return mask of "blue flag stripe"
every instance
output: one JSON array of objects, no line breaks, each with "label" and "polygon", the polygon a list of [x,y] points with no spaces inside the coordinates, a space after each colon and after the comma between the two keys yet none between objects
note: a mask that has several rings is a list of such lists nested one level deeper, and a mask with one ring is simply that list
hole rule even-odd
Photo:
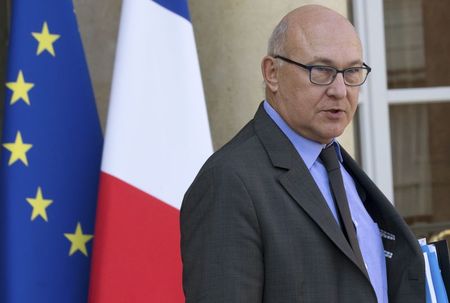
[{"label": "blue flag stripe", "polygon": [[190,17],[187,0],[152,0],[167,9],[189,21],[190,21]]}]

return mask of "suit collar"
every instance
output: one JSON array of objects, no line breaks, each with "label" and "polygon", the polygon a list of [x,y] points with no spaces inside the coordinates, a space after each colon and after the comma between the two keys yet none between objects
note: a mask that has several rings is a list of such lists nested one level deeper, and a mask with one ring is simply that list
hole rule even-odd
[{"label": "suit collar", "polygon": [[[328,238],[358,267],[358,263],[347,241],[341,232],[324,199],[308,170],[306,166],[289,140],[267,114],[261,104],[254,118],[254,124],[255,132],[267,153],[273,166],[283,170],[278,179],[281,185],[293,199],[310,217],[321,229]],[[343,164],[354,179],[361,198],[368,212],[384,231],[392,234],[396,237],[392,239],[383,237],[383,244],[387,252],[394,254],[386,260],[389,292],[395,294],[398,283],[405,275],[411,280],[423,281],[423,270],[412,270],[408,268],[414,260],[423,260],[421,251],[416,239],[402,219],[388,200],[345,150],[341,148]],[[411,258],[399,260],[399,255],[406,256],[405,249],[413,252],[416,259]],[[399,270],[398,262],[404,264],[403,269]],[[360,268],[361,272],[365,275],[365,270]],[[396,258],[397,266],[393,263]]]},{"label": "suit collar", "polygon": [[312,219],[341,251],[358,266],[363,274],[368,278],[365,269],[361,268],[348,242],[340,229],[327,205],[327,204],[307,167],[290,141],[268,115],[261,104],[255,116],[254,121],[255,132],[265,149],[274,167],[283,169],[286,171],[280,175],[278,179],[281,185],[295,201]]},{"label": "suit collar", "polygon": [[277,111],[266,101],[263,102],[264,109],[268,115],[289,140],[292,144],[305,163],[309,171],[313,165],[316,161],[319,155],[322,150],[326,145],[308,139],[302,136],[293,130],[283,119]]},{"label": "suit collar", "polygon": [[254,123],[255,131],[266,151],[274,167],[289,169],[293,166],[293,162],[295,162],[296,152],[288,138],[284,135],[278,127],[266,113],[263,107],[263,103],[261,103],[254,117]]}]

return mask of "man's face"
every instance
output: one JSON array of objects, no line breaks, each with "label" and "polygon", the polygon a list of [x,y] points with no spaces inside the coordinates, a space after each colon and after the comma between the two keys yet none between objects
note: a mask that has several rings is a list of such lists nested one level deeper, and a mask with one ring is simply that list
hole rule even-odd
[{"label": "man's face", "polygon": [[[325,86],[316,85],[309,81],[309,71],[295,65],[278,60],[278,70],[277,74],[278,86],[272,102],[275,108],[289,125],[293,129],[301,135],[309,139],[322,143],[328,143],[334,138],[341,135],[354,116],[358,101],[359,87],[349,87],[344,84],[343,76],[340,72],[332,84]],[[302,31],[293,29],[288,32],[288,38],[285,45],[285,56],[298,62],[309,65],[326,65],[335,67],[339,69],[362,65],[362,55],[360,43],[353,29],[331,21],[323,24],[306,27]]]}]

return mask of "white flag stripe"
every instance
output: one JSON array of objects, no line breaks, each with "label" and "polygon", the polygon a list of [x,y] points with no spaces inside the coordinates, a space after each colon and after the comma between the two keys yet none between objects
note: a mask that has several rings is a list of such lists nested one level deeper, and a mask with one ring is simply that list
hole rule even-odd
[{"label": "white flag stripe", "polygon": [[212,151],[210,135],[192,26],[187,20],[148,0],[125,0],[123,4],[121,26],[119,35],[109,113],[105,141],[102,170],[177,208],[180,207],[183,195],[203,163]]}]

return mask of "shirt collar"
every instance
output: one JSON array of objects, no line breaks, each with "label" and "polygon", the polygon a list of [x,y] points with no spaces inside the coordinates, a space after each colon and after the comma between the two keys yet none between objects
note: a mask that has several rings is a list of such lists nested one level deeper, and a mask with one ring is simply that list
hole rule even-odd
[{"label": "shirt collar", "polygon": [[[264,104],[264,108],[266,112],[288,138],[303,160],[309,170],[310,170],[314,163],[317,159],[321,151],[326,145],[308,139],[302,136],[289,127],[289,126],[277,112],[273,108],[265,99]],[[342,162],[342,157],[340,147],[334,138],[332,142],[336,150],[338,155],[338,159]]]}]

